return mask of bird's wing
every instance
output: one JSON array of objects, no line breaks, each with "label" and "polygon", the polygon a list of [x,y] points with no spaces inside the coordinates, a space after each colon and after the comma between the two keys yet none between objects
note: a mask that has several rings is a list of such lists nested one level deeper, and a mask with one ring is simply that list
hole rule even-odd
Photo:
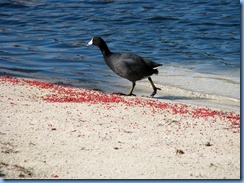
[{"label": "bird's wing", "polygon": [[161,64],[159,64],[153,61],[146,59],[143,58],[137,55],[133,54],[123,54],[123,58],[122,56],[123,61],[133,64],[145,64],[152,68],[158,67],[163,65]]},{"label": "bird's wing", "polygon": [[147,59],[143,59],[142,57],[143,62],[144,62],[149,66],[152,68],[156,68],[157,67],[162,66],[162,64],[159,64],[153,61]]}]

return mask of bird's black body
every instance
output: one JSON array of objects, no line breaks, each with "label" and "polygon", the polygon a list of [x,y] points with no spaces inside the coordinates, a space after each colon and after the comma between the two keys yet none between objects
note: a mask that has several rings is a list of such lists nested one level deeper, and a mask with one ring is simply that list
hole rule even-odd
[{"label": "bird's black body", "polygon": [[132,94],[135,84],[136,81],[146,78],[148,78],[153,87],[154,91],[152,95],[150,96],[154,96],[159,88],[156,88],[153,83],[150,77],[150,76],[154,74],[158,74],[158,70],[155,68],[163,65],[157,63],[150,60],[143,59],[143,58],[137,55],[128,53],[111,52],[103,39],[99,37],[95,37],[88,43],[89,45],[93,44],[99,47],[103,55],[105,61],[111,70],[120,76],[126,79],[127,79],[133,83],[130,93],[127,95],[132,95]]},{"label": "bird's black body", "polygon": [[104,57],[104,59],[107,64],[110,68],[112,70],[117,74],[122,77],[127,79],[132,82],[135,82],[139,80],[143,79],[152,75],[158,73],[157,69],[153,69],[156,67],[161,66],[155,63],[150,65],[149,66],[145,60],[138,56],[133,54],[123,53],[113,53],[106,57]]}]

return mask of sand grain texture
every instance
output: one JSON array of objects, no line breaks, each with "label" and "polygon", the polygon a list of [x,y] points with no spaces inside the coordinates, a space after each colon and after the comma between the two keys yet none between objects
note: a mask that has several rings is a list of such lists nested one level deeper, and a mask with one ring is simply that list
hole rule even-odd
[{"label": "sand grain texture", "polygon": [[206,107],[175,103],[169,100],[157,100],[138,97],[123,97],[72,87],[58,85],[32,80],[0,76],[0,146],[1,150],[0,161],[0,174],[2,178],[44,178],[53,179],[62,178],[97,179],[110,178],[119,179],[123,178],[178,179],[240,179],[240,116],[238,112],[225,111],[220,109],[212,109]]}]

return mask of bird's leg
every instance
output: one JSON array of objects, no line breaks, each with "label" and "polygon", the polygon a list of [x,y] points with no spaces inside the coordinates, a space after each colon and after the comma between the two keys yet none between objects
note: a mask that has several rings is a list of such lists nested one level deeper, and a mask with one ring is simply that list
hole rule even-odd
[{"label": "bird's leg", "polygon": [[161,89],[156,87],[153,82],[151,78],[152,77],[148,77],[148,79],[150,82],[152,86],[154,91],[153,92],[150,96],[151,97],[153,97],[157,92],[157,90],[161,90]]},{"label": "bird's leg", "polygon": [[132,82],[132,86],[130,90],[129,94],[126,94],[118,92],[113,92],[112,94],[120,95],[125,96],[135,96],[137,95],[133,94],[133,91],[136,84],[134,83],[136,82]]},{"label": "bird's leg", "polygon": [[135,96],[137,95],[133,94],[133,91],[136,84],[135,82],[132,82],[132,86],[128,95],[127,93],[127,96]]}]

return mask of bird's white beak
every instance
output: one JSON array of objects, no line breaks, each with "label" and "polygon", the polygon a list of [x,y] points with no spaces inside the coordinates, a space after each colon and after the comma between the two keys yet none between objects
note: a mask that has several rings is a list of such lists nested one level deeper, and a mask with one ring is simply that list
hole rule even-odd
[{"label": "bird's white beak", "polygon": [[87,45],[88,46],[92,45],[93,43],[93,37]]}]

